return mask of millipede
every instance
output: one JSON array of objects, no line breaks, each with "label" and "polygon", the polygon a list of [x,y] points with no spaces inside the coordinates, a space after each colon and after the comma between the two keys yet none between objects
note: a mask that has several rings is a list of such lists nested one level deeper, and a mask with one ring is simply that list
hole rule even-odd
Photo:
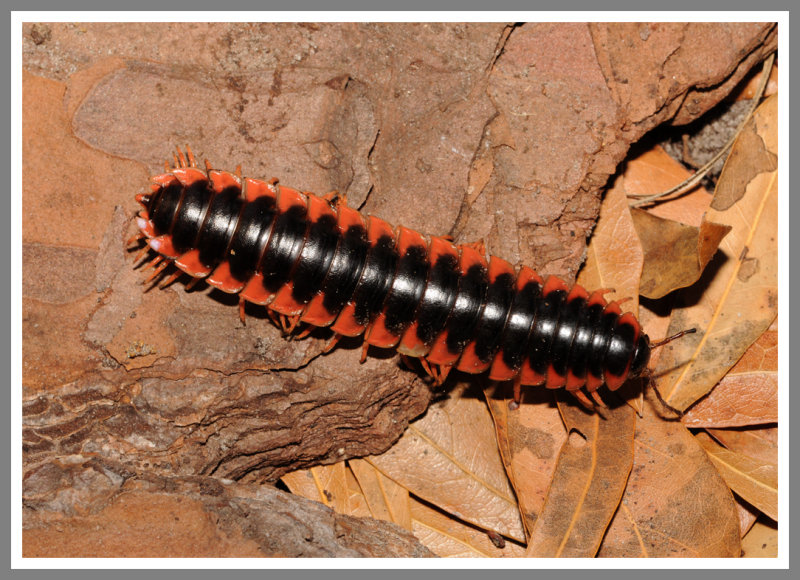
[{"label": "millipede", "polygon": [[266,306],[272,319],[287,333],[293,333],[301,322],[307,325],[301,336],[318,327],[329,327],[334,334],[327,351],[342,337],[363,336],[362,363],[370,346],[396,349],[403,357],[414,357],[439,386],[453,369],[473,374],[486,373],[491,381],[514,381],[514,406],[519,406],[523,385],[566,389],[587,406],[604,405],[596,390],[604,385],[613,392],[627,380],[646,373],[652,349],[695,330],[690,329],[653,344],[631,312],[623,313],[619,302],[604,299],[608,289],[589,291],[550,275],[545,279],[525,265],[518,269],[499,257],[487,255],[482,243],[455,245],[450,237],[428,236],[347,207],[346,198],[334,192],[319,196],[280,185],[276,178],[267,181],[242,177],[240,166],[234,173],[213,169],[206,159],[204,171],[199,169],[190,147],[185,154],[178,148],[172,168],[167,161],[164,173],[152,177],[150,191],[135,196],[143,208],[136,217],[139,232],[128,244],[146,242],[141,252],[156,251],[149,263],[155,270],[148,280],[158,282],[166,267],[173,263],[178,269],[160,285],[167,286],[184,273],[193,277],[187,288],[203,278],[211,286],[239,296],[239,314],[244,323],[246,301]]}]

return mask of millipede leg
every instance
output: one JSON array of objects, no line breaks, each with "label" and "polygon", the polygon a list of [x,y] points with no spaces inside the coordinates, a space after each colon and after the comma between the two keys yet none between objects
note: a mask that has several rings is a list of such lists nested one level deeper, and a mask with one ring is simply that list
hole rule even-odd
[{"label": "millipede leg", "polygon": [[336,345],[343,336],[340,334],[336,333],[323,348],[323,353],[327,353],[331,351]]},{"label": "millipede leg", "polygon": [[334,190],[321,197],[326,201],[335,208],[342,206],[346,207],[348,203],[346,194],[342,194],[336,190]]},{"label": "millipede leg", "polygon": [[442,385],[446,380],[450,372],[454,367],[454,365],[440,366],[442,365],[435,365],[437,374],[439,379],[438,385]]},{"label": "millipede leg", "polygon": [[573,396],[587,409],[594,412],[594,405],[584,393],[579,389],[577,390],[567,391]]},{"label": "millipede leg", "polygon": [[134,268],[141,267],[145,261],[139,262],[143,257],[147,255],[149,250],[149,246],[145,246],[138,252],[134,259]]},{"label": "millipede leg", "polygon": [[245,305],[246,301],[245,298],[240,295],[239,298],[239,316],[242,323],[242,324],[246,326],[246,322]]},{"label": "millipede leg", "polygon": [[162,274],[165,269],[170,265],[170,261],[164,261],[157,266],[152,274],[144,283],[146,284],[151,282],[155,280],[158,276]]},{"label": "millipede leg", "polygon": [[486,257],[486,248],[485,243],[483,239],[473,242],[464,245],[473,249],[481,255],[481,256]]},{"label": "millipede leg", "polygon": [[293,334],[297,328],[300,322],[301,316],[299,315],[295,315],[293,316],[286,316],[285,318],[288,326],[287,330],[287,334]]},{"label": "millipede leg", "polygon": [[163,282],[159,286],[160,289],[165,289],[179,278],[184,272],[180,270],[178,270],[171,275]]},{"label": "millipede leg", "polygon": [[143,271],[157,266],[164,261],[164,257],[162,255],[158,255],[150,261],[143,270]]},{"label": "millipede leg", "polygon": [[299,333],[295,336],[296,341],[297,340],[302,340],[309,336],[314,330],[316,327],[312,325],[308,325]]},{"label": "millipede leg", "polygon": [[363,363],[362,364],[366,361],[370,344],[365,340],[362,347],[362,353],[360,359],[360,363]]},{"label": "millipede leg", "polygon": [[421,357],[419,360],[421,365],[428,375],[433,379],[436,386],[440,386],[438,373],[436,373],[429,363],[425,357]]},{"label": "millipede leg", "polygon": [[279,316],[276,312],[272,310],[267,307],[267,313],[272,322],[279,328],[282,329],[282,324]]},{"label": "millipede leg", "polygon": [[185,286],[185,290],[188,291],[199,282],[202,278],[198,277],[192,277],[192,280]]},{"label": "millipede leg", "polygon": [[180,163],[180,167],[182,168],[186,168],[187,166],[187,161],[182,150],[178,147],[177,148],[178,156]]},{"label": "millipede leg", "polygon": [[126,241],[125,246],[128,247],[141,240],[145,238],[144,234],[140,232],[138,232],[138,233],[130,238]]},{"label": "millipede leg", "polygon": [[186,146],[187,154],[189,162],[189,166],[195,168],[197,167],[195,158],[191,149],[189,145],[187,144]]},{"label": "millipede leg", "polygon": [[400,353],[400,358],[402,362],[407,368],[408,370],[415,371],[415,367],[411,361],[411,357],[407,355]]},{"label": "millipede leg", "polygon": [[607,404],[603,401],[599,394],[596,390],[593,390],[589,392],[589,393],[594,401],[596,402],[598,406],[605,408],[608,408]]},{"label": "millipede leg", "polygon": [[521,395],[522,397],[521,388],[521,373],[514,378],[513,387],[513,398],[509,405],[509,410],[515,410],[519,408],[521,404]]}]

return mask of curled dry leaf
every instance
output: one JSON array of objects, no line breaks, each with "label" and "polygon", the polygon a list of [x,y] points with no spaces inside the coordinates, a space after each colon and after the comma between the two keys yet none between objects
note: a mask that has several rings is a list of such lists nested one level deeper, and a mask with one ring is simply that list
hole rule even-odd
[{"label": "curled dry leaf", "polygon": [[770,329],[760,336],[736,364],[711,392],[690,408],[681,418],[682,422],[689,427],[731,427],[774,423],[778,422],[778,398],[777,331]]},{"label": "curled dry leaf", "polygon": [[713,440],[708,434],[702,432],[697,434],[696,438],[708,454],[714,464],[731,489],[755,507],[774,520],[778,521],[778,472],[776,463],[772,463],[724,448]]},{"label": "curled dry leaf", "polygon": [[656,414],[648,397],[643,417],[637,422],[634,440],[634,462],[622,502],[607,532],[598,555],[602,557],[734,557],[739,555],[739,522],[736,506],[727,485],[689,431],[678,422],[665,420]]},{"label": "curled dry leaf", "polygon": [[[697,281],[730,227],[712,223],[700,218],[710,205],[711,197],[704,188],[698,186],[687,192],[673,195],[647,211],[636,208],[631,210],[633,221],[644,252],[644,262],[639,294],[652,299],[662,298],[674,290],[688,286]],[[620,185],[628,195],[647,194],[668,190],[690,177],[689,172],[679,163],[667,155],[661,147],[655,147],[628,162],[624,173],[620,178]]]},{"label": "curled dry leaf", "polygon": [[716,251],[722,238],[728,233],[730,227],[704,221],[699,228],[658,217],[638,208],[633,208],[631,212],[645,255],[640,294],[648,298],[659,299],[677,289],[689,286],[698,280],[709,261]]},{"label": "curled dry leaf", "polygon": [[710,264],[699,283],[681,293],[683,305],[674,310],[670,332],[698,326],[699,332],[667,346],[661,354],[654,376],[665,403],[682,412],[711,390],[750,346],[772,323],[777,313],[777,96],[772,96],[760,106],[735,143],[719,181],[715,197],[704,219],[733,227],[720,246],[721,252]]}]

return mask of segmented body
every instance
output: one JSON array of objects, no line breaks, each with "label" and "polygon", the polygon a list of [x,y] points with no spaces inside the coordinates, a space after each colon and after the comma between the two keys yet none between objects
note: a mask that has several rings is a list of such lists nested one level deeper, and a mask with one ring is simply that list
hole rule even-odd
[{"label": "segmented body", "polygon": [[494,256],[486,257],[478,245],[455,245],[444,237],[426,236],[402,226],[396,228],[376,217],[364,215],[329,196],[321,197],[279,185],[277,180],[244,179],[227,171],[198,170],[190,152],[188,161],[181,155],[174,168],[152,178],[151,193],[136,196],[145,209],[139,213],[138,225],[149,246],[181,270],[245,301],[261,304],[283,316],[315,326],[330,327],[337,336],[364,336],[367,345],[396,349],[404,355],[419,357],[427,371],[441,382],[452,367],[470,373],[488,372],[490,380],[515,380],[515,386],[540,385],[576,392],[583,387],[592,395],[604,383],[612,390],[646,370],[651,344],[632,313],[623,313],[616,302],[607,303],[601,291],[590,292],[551,276],[544,280],[528,266],[516,270],[510,263]]}]

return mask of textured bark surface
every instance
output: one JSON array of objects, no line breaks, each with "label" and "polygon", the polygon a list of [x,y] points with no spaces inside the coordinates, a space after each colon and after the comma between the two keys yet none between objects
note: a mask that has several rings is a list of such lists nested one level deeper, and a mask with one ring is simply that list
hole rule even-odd
[{"label": "textured bark surface", "polygon": [[123,464],[94,458],[80,459],[74,457],[65,461],[48,463],[27,472],[22,555],[29,557],[255,557],[428,557],[433,555],[408,532],[393,524],[372,519],[341,515],[322,505],[265,485],[249,485],[211,477],[165,477],[131,470]]},{"label": "textured bark surface", "polygon": [[[306,504],[279,493],[296,526],[324,525],[333,534],[271,531],[272,510],[257,508],[260,533],[199,516],[215,510],[198,485],[220,485],[230,514],[256,484],[268,484],[290,470],[385,451],[427,406],[432,394],[423,377],[402,367],[391,353],[378,353],[359,366],[360,342],[348,340],[323,357],[326,330],[302,341],[285,341],[261,308],[248,308],[247,327],[236,317],[236,298],[202,287],[185,293],[181,284],[145,293],[123,242],[133,233],[134,199],[176,144],[189,144],[216,167],[232,169],[241,162],[245,175],[266,178],[322,194],[334,189],[347,194],[350,204],[395,223],[465,242],[483,239],[492,254],[573,280],[598,213],[602,189],[633,143],[659,123],[687,123],[714,105],[761,59],[776,48],[777,28],[768,24],[121,24],[101,24],[25,24],[23,28],[23,349],[25,546],[29,555],[53,549],[54,525],[107,523],[105,540],[62,543],[60,555],[118,555],[120,548],[107,542],[121,512],[135,522],[150,495],[164,515],[186,508],[198,518],[192,534],[222,534],[217,555],[286,555],[408,554],[422,550],[394,529],[365,521],[304,513]],[[86,482],[102,473],[111,482],[98,487]],[[82,486],[96,490],[67,501]],[[266,485],[260,492],[273,499],[279,494]],[[140,555],[170,555],[166,542],[162,550]],[[241,548],[238,533],[252,542]]]}]

